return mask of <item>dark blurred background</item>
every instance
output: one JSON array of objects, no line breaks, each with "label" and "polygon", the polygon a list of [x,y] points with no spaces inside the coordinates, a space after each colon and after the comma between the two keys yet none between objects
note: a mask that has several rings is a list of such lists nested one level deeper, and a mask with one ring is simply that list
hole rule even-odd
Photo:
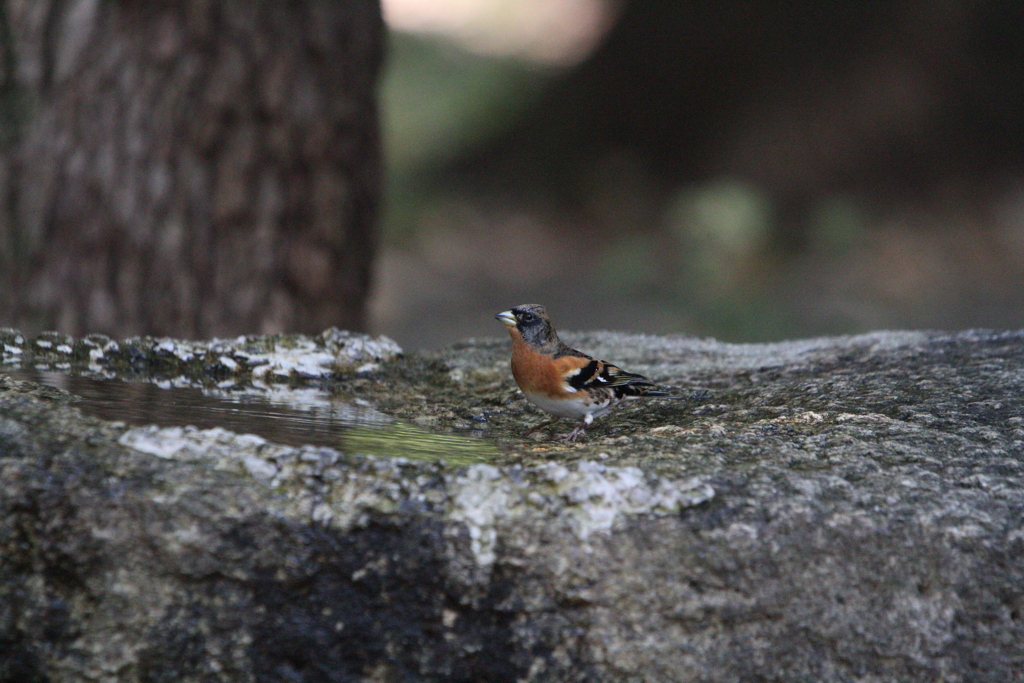
[{"label": "dark blurred background", "polygon": [[908,0],[900,2],[680,2],[676,0],[385,0],[390,49],[382,89],[388,189],[371,311],[372,326],[409,346],[434,346],[468,335],[499,334],[489,314],[519,302],[545,303],[560,327],[691,333],[741,342],[888,328],[1020,327],[1024,305],[1024,9],[1022,3]]},{"label": "dark blurred background", "polygon": [[408,348],[438,347],[466,336],[502,334],[491,315],[519,302],[545,303],[560,328],[691,333],[742,342],[890,328],[1021,327],[1024,290],[1024,4],[995,1],[681,2],[677,0],[394,0],[262,0],[0,0],[0,322],[26,329],[201,337],[342,327],[386,333]]}]

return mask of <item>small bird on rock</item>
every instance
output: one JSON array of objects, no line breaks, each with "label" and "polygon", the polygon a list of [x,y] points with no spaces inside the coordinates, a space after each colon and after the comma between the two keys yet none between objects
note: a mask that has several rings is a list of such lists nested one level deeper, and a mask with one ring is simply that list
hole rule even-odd
[{"label": "small bird on rock", "polygon": [[537,429],[553,424],[563,417],[581,418],[581,423],[561,439],[574,442],[596,418],[608,412],[612,407],[630,399],[643,397],[684,398],[665,391],[646,377],[625,371],[614,365],[571,348],[560,340],[543,306],[535,304],[524,304],[498,314],[494,317],[507,327],[512,341],[511,369],[517,384],[530,402],[552,415],[554,419],[531,428],[523,436],[528,435]]}]

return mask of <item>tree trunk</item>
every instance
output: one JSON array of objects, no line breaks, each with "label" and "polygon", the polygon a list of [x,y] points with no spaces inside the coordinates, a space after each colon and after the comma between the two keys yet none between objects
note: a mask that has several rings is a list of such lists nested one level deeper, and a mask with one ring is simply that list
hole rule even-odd
[{"label": "tree trunk", "polygon": [[66,333],[150,334],[201,337],[285,331],[317,332],[331,324],[357,330],[363,326],[379,180],[378,137],[374,91],[384,33],[376,0],[30,0],[0,0],[0,126],[0,318],[30,331],[52,327]]}]

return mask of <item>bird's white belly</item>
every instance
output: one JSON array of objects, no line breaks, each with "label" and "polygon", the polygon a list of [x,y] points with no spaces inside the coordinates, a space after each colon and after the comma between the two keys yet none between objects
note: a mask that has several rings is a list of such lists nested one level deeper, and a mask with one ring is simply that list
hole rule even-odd
[{"label": "bird's white belly", "polygon": [[583,400],[561,399],[553,399],[543,395],[524,392],[525,396],[535,405],[546,412],[559,417],[572,417],[579,418],[591,413],[594,418],[602,415],[609,410],[612,401],[585,404]]}]

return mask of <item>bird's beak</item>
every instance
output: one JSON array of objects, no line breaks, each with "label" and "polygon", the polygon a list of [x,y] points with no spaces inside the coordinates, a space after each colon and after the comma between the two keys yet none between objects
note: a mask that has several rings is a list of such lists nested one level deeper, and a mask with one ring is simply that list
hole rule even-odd
[{"label": "bird's beak", "polygon": [[511,310],[509,310],[496,314],[495,317],[496,319],[508,327],[516,327],[516,320],[514,315]]}]

